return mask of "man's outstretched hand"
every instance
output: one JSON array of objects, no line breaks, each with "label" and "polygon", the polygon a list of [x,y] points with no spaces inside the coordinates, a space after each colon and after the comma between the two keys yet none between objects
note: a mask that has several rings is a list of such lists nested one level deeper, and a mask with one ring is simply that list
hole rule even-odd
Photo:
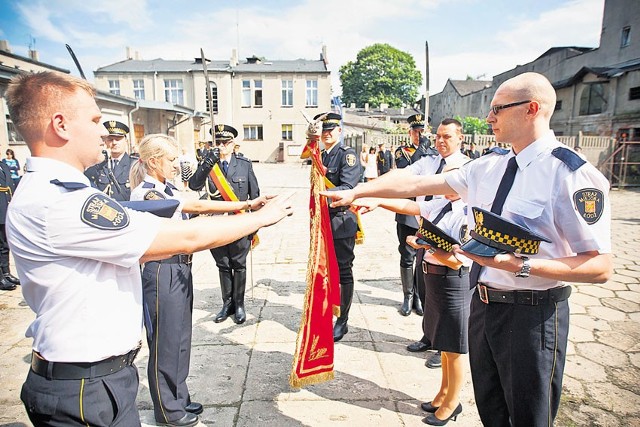
[{"label": "man's outstretched hand", "polygon": [[334,207],[349,206],[353,201],[355,197],[355,191],[352,189],[348,190],[334,191],[321,191],[320,195],[327,197],[330,201],[330,207]]},{"label": "man's outstretched hand", "polygon": [[287,216],[291,216],[293,213],[293,209],[291,205],[290,199],[293,193],[288,195],[279,195],[267,200],[263,207],[251,215],[257,215],[261,217],[263,227],[272,225],[278,222]]}]

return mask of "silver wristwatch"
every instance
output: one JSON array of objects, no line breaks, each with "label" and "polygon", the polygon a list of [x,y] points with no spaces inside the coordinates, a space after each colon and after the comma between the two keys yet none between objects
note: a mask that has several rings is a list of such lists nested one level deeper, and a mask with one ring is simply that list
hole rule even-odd
[{"label": "silver wristwatch", "polygon": [[521,278],[528,278],[530,275],[531,266],[529,261],[529,257],[523,256],[521,258],[522,262],[522,266],[520,270],[517,272],[515,272],[515,276]]}]

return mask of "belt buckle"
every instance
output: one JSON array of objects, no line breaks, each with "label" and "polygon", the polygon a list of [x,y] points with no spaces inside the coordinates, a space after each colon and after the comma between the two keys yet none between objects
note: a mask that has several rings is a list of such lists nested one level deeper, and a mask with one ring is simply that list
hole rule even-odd
[{"label": "belt buckle", "polygon": [[484,304],[489,304],[488,293],[487,287],[486,285],[478,284],[478,289],[479,295],[481,302],[486,303]]},{"label": "belt buckle", "polygon": [[426,262],[424,261],[422,261],[422,270],[424,274],[428,274],[428,266]]}]

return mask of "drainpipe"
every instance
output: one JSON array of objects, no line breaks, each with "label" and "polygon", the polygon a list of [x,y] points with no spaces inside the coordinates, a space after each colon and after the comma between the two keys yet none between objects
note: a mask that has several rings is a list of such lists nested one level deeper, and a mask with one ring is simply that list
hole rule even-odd
[{"label": "drainpipe", "polygon": [[[140,108],[139,103],[140,102],[136,101],[136,105],[134,109],[129,112],[128,117],[130,132],[135,138],[135,132],[131,132],[134,130],[133,115],[133,113],[139,110]],[[129,139],[129,153],[133,152],[132,151],[133,143],[131,136]]]}]

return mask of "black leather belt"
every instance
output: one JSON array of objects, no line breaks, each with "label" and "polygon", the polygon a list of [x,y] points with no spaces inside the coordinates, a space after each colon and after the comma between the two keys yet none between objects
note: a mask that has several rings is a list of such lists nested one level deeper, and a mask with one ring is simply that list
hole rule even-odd
[{"label": "black leather belt", "polygon": [[429,262],[422,260],[422,269],[424,274],[436,275],[447,276],[456,276],[461,277],[469,273],[469,268],[464,266],[457,270],[445,266],[428,263]]},{"label": "black leather belt", "polygon": [[493,289],[479,283],[477,286],[480,300],[486,304],[493,303],[503,303],[536,306],[534,305],[548,304],[565,300],[570,296],[572,289],[570,286],[564,286],[542,291],[530,290],[515,290],[509,291]]},{"label": "black leather belt", "polygon": [[85,363],[81,362],[76,363],[50,362],[44,359],[37,352],[32,352],[31,370],[35,373],[48,379],[63,380],[76,380],[86,378],[88,379],[100,377],[115,373],[128,366],[132,365],[140,348],[140,346],[123,355],[110,357],[101,361]]},{"label": "black leather belt", "polygon": [[156,261],[160,263],[181,264],[191,264],[192,262],[192,254],[187,255],[185,254],[178,254],[180,255],[175,255],[169,258],[161,260]]}]

